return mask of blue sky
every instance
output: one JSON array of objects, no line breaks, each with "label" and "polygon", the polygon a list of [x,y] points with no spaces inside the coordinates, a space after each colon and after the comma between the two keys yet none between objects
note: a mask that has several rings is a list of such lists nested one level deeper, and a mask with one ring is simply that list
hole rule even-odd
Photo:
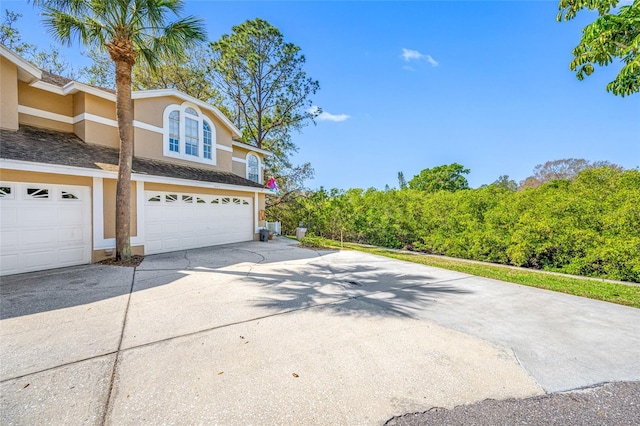
[{"label": "blue sky", "polygon": [[[623,98],[606,93],[605,86],[619,72],[619,63],[598,70],[581,83],[568,68],[573,47],[578,43],[582,28],[597,16],[593,12],[582,12],[572,22],[556,23],[557,1],[412,1],[408,2],[338,1],[308,2],[188,1],[186,13],[204,17],[210,41],[230,32],[232,26],[260,16],[281,30],[286,40],[300,46],[307,59],[307,74],[320,81],[321,89],[312,99],[326,114],[293,138],[300,149],[294,162],[311,161],[317,176],[307,184],[312,188],[397,187],[397,172],[403,171],[407,181],[422,169],[457,162],[472,170],[467,179],[472,187],[490,183],[505,173],[517,181],[528,177],[536,165],[563,157],[610,161],[628,168],[640,167],[640,93]],[[24,1],[2,1],[2,7],[24,14],[17,25],[26,41],[45,47],[53,43],[38,20],[36,11]],[[81,67],[85,60],[79,47],[64,51],[66,57]]]}]

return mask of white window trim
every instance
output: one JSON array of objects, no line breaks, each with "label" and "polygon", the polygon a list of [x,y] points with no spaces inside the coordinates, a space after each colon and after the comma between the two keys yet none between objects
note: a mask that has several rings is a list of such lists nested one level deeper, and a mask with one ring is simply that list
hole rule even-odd
[{"label": "white window trim", "polygon": [[[166,107],[163,114],[163,156],[168,157],[175,158],[187,161],[196,162],[211,165],[216,165],[217,150],[216,135],[216,129],[213,123],[201,110],[197,105],[189,102],[185,102],[180,105],[173,104]],[[197,120],[199,124],[198,129],[199,133],[198,148],[198,156],[189,155],[185,153],[185,109],[192,108],[197,111],[198,115]],[[170,151],[169,146],[169,115],[174,111],[180,112],[180,137],[179,152]],[[211,129],[212,146],[211,153],[212,158],[208,159],[204,158],[204,129],[203,122],[207,122]]]},{"label": "white window trim", "polygon": [[260,156],[256,153],[252,151],[246,154],[245,161],[246,165],[245,170],[245,178],[249,180],[249,164],[248,157],[251,155],[255,156],[258,162],[258,183],[262,184],[263,178],[263,174],[262,169],[263,171],[263,165]]}]

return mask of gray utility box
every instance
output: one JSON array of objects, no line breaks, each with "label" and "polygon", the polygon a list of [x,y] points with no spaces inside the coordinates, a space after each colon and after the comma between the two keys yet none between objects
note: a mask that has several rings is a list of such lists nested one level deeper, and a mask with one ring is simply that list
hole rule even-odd
[{"label": "gray utility box", "polygon": [[297,228],[296,229],[296,239],[299,240],[300,240],[305,237],[305,236],[307,229],[305,228],[299,227]]}]

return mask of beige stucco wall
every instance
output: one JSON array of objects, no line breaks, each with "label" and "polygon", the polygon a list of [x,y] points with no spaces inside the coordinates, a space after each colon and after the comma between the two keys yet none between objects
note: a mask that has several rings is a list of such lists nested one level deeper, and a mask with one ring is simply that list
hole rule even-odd
[{"label": "beige stucco wall", "polygon": [[[139,157],[175,162],[178,163],[178,159],[167,158],[163,156],[163,135],[149,130],[134,127],[134,156]],[[190,165],[194,165],[192,162]]]},{"label": "beige stucco wall", "polygon": [[[117,181],[114,179],[103,179],[103,228],[104,238],[115,238],[116,195],[116,187]],[[135,182],[132,182],[131,193],[131,211],[130,234],[132,237],[137,235],[137,203],[136,186]]]},{"label": "beige stucco wall", "polygon": [[18,111],[17,107],[18,103],[17,67],[3,57],[0,63],[0,128],[13,130],[17,130],[19,122],[18,117]]},{"label": "beige stucco wall", "polygon": [[246,178],[246,163],[236,162],[238,161],[233,161],[232,166],[232,172],[235,174]]},{"label": "beige stucco wall", "polygon": [[119,135],[117,127],[88,120],[83,120],[84,126],[84,136],[83,140],[88,143],[106,146],[113,148],[119,148]]},{"label": "beige stucco wall", "polygon": [[[262,154],[247,148],[242,147],[237,145],[233,147],[233,157],[236,158],[246,160],[247,154],[251,152],[257,156],[259,160],[261,168],[262,173],[264,174],[264,157]],[[233,173],[243,177],[247,178],[246,171],[246,162],[233,161],[232,168]],[[262,176],[263,181],[265,176]]]},{"label": "beige stucco wall", "polygon": [[99,97],[89,94],[85,94],[84,107],[84,112],[106,118],[112,120],[117,120],[116,107],[115,102]]},{"label": "beige stucco wall", "polygon": [[[258,209],[261,210],[265,210],[266,208],[266,194],[258,194]],[[265,226],[265,222],[266,221],[262,220],[258,222],[258,226],[260,227],[264,227]]]},{"label": "beige stucco wall", "polygon": [[63,115],[71,118],[73,115],[73,97],[60,95],[33,87],[23,82],[19,82],[18,85],[19,90],[18,95],[18,101],[20,105],[35,108],[41,110]]},{"label": "beige stucco wall", "polygon": [[63,123],[59,121],[46,119],[27,114],[19,113],[19,124],[24,125],[47,129],[68,133],[72,133],[75,127],[71,124]]},{"label": "beige stucco wall", "polygon": [[179,105],[185,101],[173,96],[167,96],[169,97],[164,97],[140,99],[136,99],[133,101],[134,109],[134,114],[135,120],[161,128],[163,128],[163,114],[164,110],[168,105],[175,104]]},{"label": "beige stucco wall", "polygon": [[65,175],[37,172],[34,172],[6,169],[0,169],[0,179],[5,181],[54,184],[86,186],[92,187],[93,183],[93,179],[89,177]]},{"label": "beige stucco wall", "polygon": [[[47,91],[32,87],[23,82],[18,82],[18,104],[22,106],[33,108],[47,112],[59,114],[70,119],[73,117],[73,98],[70,96],[63,96]],[[38,117],[29,114],[19,113],[19,122],[22,124],[38,127],[67,132],[73,132],[73,125],[69,123],[65,123],[55,120]]]},{"label": "beige stucco wall", "polygon": [[86,131],[85,127],[85,123],[87,123],[83,120],[78,122],[73,125],[73,133],[81,139],[86,141],[85,136]]},{"label": "beige stucco wall", "polygon": [[85,112],[85,100],[87,95],[83,92],[78,92],[72,96],[73,110],[73,115],[74,117]]}]

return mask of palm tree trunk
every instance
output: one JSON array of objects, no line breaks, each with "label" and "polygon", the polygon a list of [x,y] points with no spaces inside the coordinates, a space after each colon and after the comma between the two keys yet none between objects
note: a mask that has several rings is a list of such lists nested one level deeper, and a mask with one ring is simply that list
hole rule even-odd
[{"label": "palm tree trunk", "polygon": [[131,257],[130,233],[131,211],[131,177],[134,141],[133,126],[133,109],[131,97],[131,81],[132,65],[129,61],[119,60],[116,64],[116,107],[120,142],[118,176],[116,192],[116,259],[128,261]]}]

